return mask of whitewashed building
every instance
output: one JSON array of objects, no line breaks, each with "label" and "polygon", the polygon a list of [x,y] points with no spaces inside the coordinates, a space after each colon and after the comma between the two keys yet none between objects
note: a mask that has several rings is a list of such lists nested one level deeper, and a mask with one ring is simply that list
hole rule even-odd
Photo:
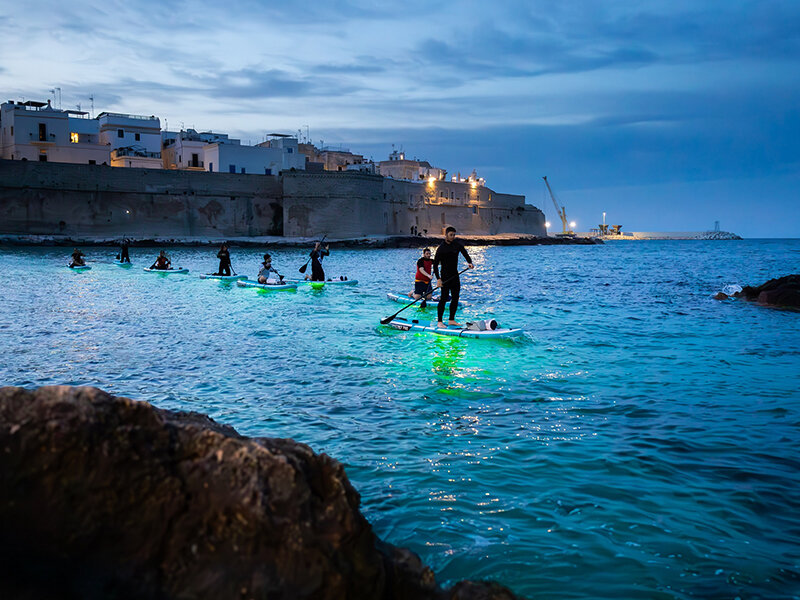
[{"label": "whitewashed building", "polygon": [[239,139],[230,138],[227,134],[222,134],[211,132],[200,132],[190,129],[185,131],[175,132],[164,132],[162,154],[164,168],[229,173],[271,175],[293,168],[300,170],[305,169],[305,157],[298,152],[297,139],[289,136],[281,136],[256,146],[242,145]]},{"label": "whitewashed building", "polygon": [[153,116],[145,116],[117,113],[103,112],[98,117],[100,141],[109,147],[111,166],[142,168],[163,168],[161,154],[161,137],[160,118]]},{"label": "whitewashed building", "polygon": [[87,112],[55,109],[49,103],[32,101],[20,102],[9,101],[0,105],[0,157],[11,160],[46,161],[85,164],[111,164],[109,147],[102,142],[99,135],[99,124],[97,120],[89,119]]},{"label": "whitewashed building", "polygon": [[443,180],[446,176],[446,171],[442,169],[432,166],[429,162],[416,160],[406,159],[405,152],[394,150],[390,155],[388,161],[380,161],[378,164],[378,171],[382,176],[396,179],[412,181],[432,180]]}]

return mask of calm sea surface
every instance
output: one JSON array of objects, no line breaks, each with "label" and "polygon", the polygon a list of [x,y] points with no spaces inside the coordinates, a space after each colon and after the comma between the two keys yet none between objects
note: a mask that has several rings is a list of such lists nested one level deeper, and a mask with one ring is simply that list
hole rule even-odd
[{"label": "calm sea surface", "polygon": [[[385,292],[410,290],[417,250],[337,250],[324,262],[328,276],[346,275],[359,280],[358,286],[266,294],[198,279],[197,274],[216,270],[215,249],[172,249],[173,264],[191,268],[190,275],[155,276],[140,270],[155,258],[155,250],[132,248],[133,270],[112,266],[112,249],[87,249],[93,269],[80,275],[65,268],[70,249],[0,249],[0,268],[4,275],[0,313],[0,384],[30,387],[52,384],[91,385],[168,408],[203,412],[252,436],[292,437],[343,461],[379,537],[418,552],[444,583],[461,578],[492,578],[531,598],[787,598],[800,596],[800,314],[710,298],[718,291],[800,271],[800,239],[732,242],[666,241],[609,243],[598,247],[471,247],[477,269],[462,277],[466,317],[490,316],[528,332],[520,341],[465,340],[395,331],[379,326],[379,320],[401,307],[385,300]],[[277,269],[294,276],[307,255],[297,250],[271,249]],[[233,268],[253,278],[259,261],[257,251],[233,249]]]}]

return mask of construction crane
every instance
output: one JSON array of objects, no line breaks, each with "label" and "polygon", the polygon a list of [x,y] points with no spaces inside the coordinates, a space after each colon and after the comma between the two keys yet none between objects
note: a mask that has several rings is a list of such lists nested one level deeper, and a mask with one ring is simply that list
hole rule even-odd
[{"label": "construction crane", "polygon": [[562,223],[562,233],[554,234],[558,237],[575,237],[575,232],[568,228],[568,223],[564,207],[560,206],[550,186],[546,176],[543,176],[543,178],[558,215]]}]

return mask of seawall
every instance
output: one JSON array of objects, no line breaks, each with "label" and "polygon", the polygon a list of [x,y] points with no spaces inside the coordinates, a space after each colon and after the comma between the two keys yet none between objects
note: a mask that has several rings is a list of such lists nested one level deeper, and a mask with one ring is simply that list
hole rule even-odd
[{"label": "seawall", "polygon": [[546,237],[543,212],[525,203],[524,196],[497,193],[489,188],[443,181],[409,182],[356,172],[286,172],[277,176],[214,173],[0,160],[0,236],[54,236],[70,240],[128,237],[137,239],[252,238],[265,236],[351,238],[367,236],[437,235],[448,225],[455,226],[461,234],[489,236],[511,234]]}]

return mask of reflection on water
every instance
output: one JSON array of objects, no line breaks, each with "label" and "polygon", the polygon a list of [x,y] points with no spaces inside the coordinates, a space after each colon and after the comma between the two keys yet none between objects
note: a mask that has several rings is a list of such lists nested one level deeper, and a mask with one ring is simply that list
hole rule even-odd
[{"label": "reflection on water", "polygon": [[[796,271],[800,242],[750,241],[742,242],[655,242],[584,247],[470,247],[477,269],[462,275],[462,321],[491,316],[505,326],[521,326],[528,332],[522,340],[471,340],[389,330],[377,322],[400,307],[385,300],[385,291],[410,288],[419,249],[355,251],[333,249],[325,269],[360,280],[358,286],[266,294],[195,276],[216,269],[215,249],[178,248],[171,251],[174,263],[190,268],[190,275],[153,277],[136,266],[127,270],[110,265],[115,249],[90,249],[93,270],[78,275],[65,268],[66,249],[0,249],[0,266],[6,276],[0,314],[0,372],[4,384],[31,386],[60,383],[91,384],[167,408],[202,411],[246,434],[296,438],[341,460],[362,496],[362,508],[381,537],[417,551],[436,570],[438,579],[495,578],[532,597],[792,597],[800,587],[798,444],[800,365],[798,315],[710,299],[715,292]],[[307,250],[273,249],[273,259],[284,274],[306,262]],[[233,257],[239,273],[256,276],[262,250],[236,250]],[[153,250],[132,249],[136,265],[152,263]]]}]

